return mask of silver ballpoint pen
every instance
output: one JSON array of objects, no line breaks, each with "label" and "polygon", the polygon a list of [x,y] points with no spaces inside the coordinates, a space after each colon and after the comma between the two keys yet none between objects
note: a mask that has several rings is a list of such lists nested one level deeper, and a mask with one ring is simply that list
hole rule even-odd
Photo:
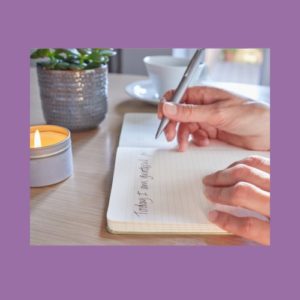
[{"label": "silver ballpoint pen", "polygon": [[[196,70],[200,63],[201,59],[201,55],[204,50],[204,48],[200,48],[202,49],[197,49],[188,66],[178,86],[175,91],[174,95],[171,101],[169,101],[176,104],[180,102],[193,76]],[[163,117],[158,128],[155,138],[157,139],[161,134],[167,125],[169,121],[167,118]]]}]

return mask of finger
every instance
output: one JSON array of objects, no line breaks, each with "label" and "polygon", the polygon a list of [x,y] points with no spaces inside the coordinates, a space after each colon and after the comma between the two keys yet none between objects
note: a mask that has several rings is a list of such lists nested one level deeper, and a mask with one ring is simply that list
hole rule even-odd
[{"label": "finger", "polygon": [[159,119],[162,119],[163,117],[163,111],[162,106],[163,108],[163,103],[166,102],[166,98],[163,97],[158,104],[157,111],[157,115]]},{"label": "finger", "polygon": [[181,152],[185,152],[188,146],[189,138],[190,134],[190,130],[188,124],[180,124],[178,130],[177,138],[178,142],[178,146],[179,146],[178,150]]},{"label": "finger", "polygon": [[217,133],[218,129],[206,123],[201,123],[199,124],[201,128],[201,129],[205,131],[210,139],[216,139],[217,137]]},{"label": "finger", "polygon": [[157,112],[157,116],[160,120],[161,119],[163,118],[162,103],[163,102],[160,102],[161,103],[158,103]]},{"label": "finger", "polygon": [[242,207],[251,210],[255,211],[265,216],[270,217],[270,193],[259,188],[252,184],[245,182],[240,182],[230,187],[219,187],[205,186],[204,193],[209,200],[213,202],[233,206]]},{"label": "finger", "polygon": [[234,166],[238,164],[242,164],[247,165],[260,170],[266,172],[270,174],[270,159],[265,157],[257,156],[253,156],[255,155],[248,157],[239,161],[235,162],[229,166],[229,168]]},{"label": "finger", "polygon": [[231,186],[236,184],[241,181],[250,183],[266,191],[270,191],[270,174],[268,173],[242,163],[240,163],[228,168],[217,172],[207,176],[203,179],[203,183],[207,185],[214,186]]},{"label": "finger", "polygon": [[189,140],[190,134],[192,134],[198,130],[199,130],[199,125],[196,123],[182,123],[179,125],[177,137],[178,141],[179,149],[180,152],[184,152],[187,148]]},{"label": "finger", "polygon": [[244,102],[244,99],[241,98],[225,90],[213,87],[203,86],[195,86],[197,87],[192,87],[187,89],[185,94],[184,95],[184,101],[185,103],[196,104],[210,104],[215,103],[221,101],[225,101],[230,99],[234,99],[237,102]]},{"label": "finger", "polygon": [[243,101],[242,99],[224,90],[212,87],[202,86],[197,86],[189,88],[188,88],[184,94],[183,98],[183,102],[191,104],[210,104],[215,103],[220,101],[224,101],[230,99],[234,99],[237,101]]},{"label": "finger", "polygon": [[[176,132],[177,122],[171,121],[170,121],[164,130],[164,131],[167,141],[173,141],[176,136]],[[161,102],[158,104],[157,115],[159,119],[161,119],[163,118],[162,107],[162,103],[167,100],[164,98],[162,98]]]},{"label": "finger", "polygon": [[[214,103],[219,101],[223,101],[229,99],[236,98],[237,101],[241,100],[243,100],[230,93],[221,89],[216,88],[212,87],[198,86],[194,86],[196,87],[191,87],[186,90],[182,98],[182,102],[188,103],[191,104],[209,104]],[[166,93],[165,93],[164,97],[168,101],[172,100],[173,96],[174,96],[175,90],[171,90]]]},{"label": "finger", "polygon": [[173,89],[168,91],[163,95],[163,98],[167,101],[173,100],[172,99],[174,95],[175,91],[174,89]]},{"label": "finger", "polygon": [[254,218],[248,217],[241,218],[222,212],[217,211],[213,211],[209,213],[209,220],[221,228],[231,233],[259,243],[265,245],[270,245],[270,223]]},{"label": "finger", "polygon": [[209,143],[208,133],[201,129],[199,129],[192,134],[193,142],[196,145],[201,147],[202,146],[207,146]]},{"label": "finger", "polygon": [[181,104],[177,104],[165,102],[162,105],[162,112],[164,116],[171,120],[184,123],[193,122],[205,122],[217,127],[221,125],[224,121],[221,114],[221,110],[216,108],[213,104],[211,105],[201,105]]},{"label": "finger", "polygon": [[167,140],[170,141],[174,140],[174,139],[176,136],[176,132],[177,122],[171,121],[170,121],[164,130],[165,135]]}]

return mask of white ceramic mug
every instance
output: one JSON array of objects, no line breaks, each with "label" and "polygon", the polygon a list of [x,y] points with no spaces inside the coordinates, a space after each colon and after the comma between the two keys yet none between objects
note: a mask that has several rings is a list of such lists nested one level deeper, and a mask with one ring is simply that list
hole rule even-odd
[{"label": "white ceramic mug", "polygon": [[[178,85],[191,59],[186,58],[182,58],[170,56],[148,56],[144,58],[144,62],[149,76],[151,80],[156,91],[160,98],[167,91],[171,89],[175,89]],[[199,79],[202,72],[204,68],[204,63],[200,64],[191,81],[190,86],[195,85]]]}]

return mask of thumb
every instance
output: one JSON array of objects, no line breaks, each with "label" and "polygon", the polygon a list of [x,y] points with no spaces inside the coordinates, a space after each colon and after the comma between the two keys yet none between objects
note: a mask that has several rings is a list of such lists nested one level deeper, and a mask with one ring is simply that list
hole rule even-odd
[{"label": "thumb", "polygon": [[187,122],[205,122],[213,126],[217,126],[221,123],[220,112],[215,106],[214,104],[203,105],[181,104],[176,104],[168,102],[164,102],[162,105],[162,111],[164,116],[171,120],[184,123]]}]

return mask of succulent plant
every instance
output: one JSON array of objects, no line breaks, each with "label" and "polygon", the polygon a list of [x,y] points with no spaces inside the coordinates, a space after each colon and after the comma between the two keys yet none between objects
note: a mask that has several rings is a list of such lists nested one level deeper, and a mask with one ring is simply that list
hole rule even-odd
[{"label": "succulent plant", "polygon": [[32,59],[43,59],[37,63],[44,68],[52,70],[84,70],[97,68],[108,63],[111,56],[115,55],[117,53],[111,48],[42,48],[34,50],[30,57]]}]

